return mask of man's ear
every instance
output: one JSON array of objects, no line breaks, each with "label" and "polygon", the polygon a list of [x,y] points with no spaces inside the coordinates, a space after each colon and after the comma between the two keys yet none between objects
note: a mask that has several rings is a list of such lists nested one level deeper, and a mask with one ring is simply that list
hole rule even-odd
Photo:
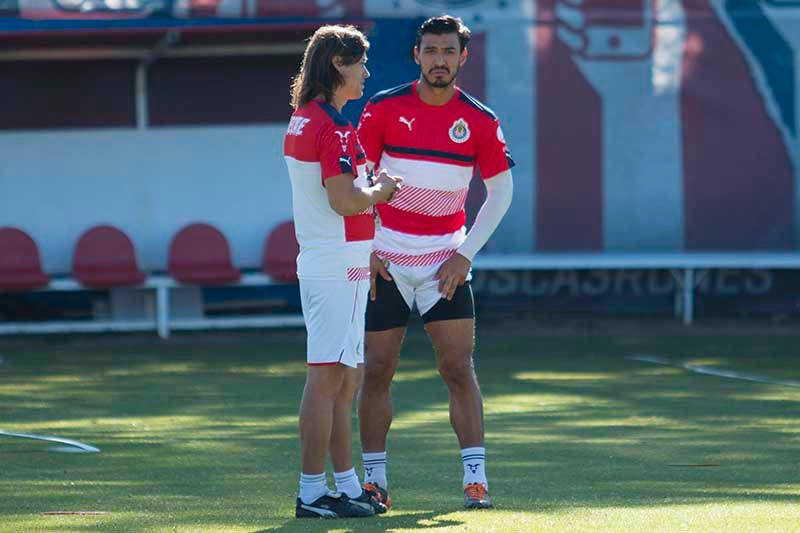
[{"label": "man's ear", "polygon": [[416,64],[420,65],[419,54],[419,50],[417,46],[414,46],[413,51],[414,60]]},{"label": "man's ear", "polygon": [[332,65],[338,70],[339,70],[344,66],[344,62],[340,56],[332,56],[331,61]]},{"label": "man's ear", "polygon": [[464,48],[461,53],[459,61],[459,66],[463,66],[466,62],[468,57],[468,52],[467,48]]}]

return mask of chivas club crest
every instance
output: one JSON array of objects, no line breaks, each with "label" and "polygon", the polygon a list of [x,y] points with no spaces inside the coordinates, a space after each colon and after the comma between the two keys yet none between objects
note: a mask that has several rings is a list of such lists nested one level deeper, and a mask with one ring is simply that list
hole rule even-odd
[{"label": "chivas club crest", "polygon": [[470,131],[467,122],[463,118],[459,118],[459,119],[455,121],[449,130],[449,136],[452,141],[456,143],[464,143],[469,139],[470,135]]}]

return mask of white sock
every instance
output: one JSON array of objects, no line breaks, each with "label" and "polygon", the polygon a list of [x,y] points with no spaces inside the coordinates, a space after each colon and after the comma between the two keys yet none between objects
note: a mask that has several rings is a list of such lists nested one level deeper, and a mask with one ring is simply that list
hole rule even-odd
[{"label": "white sock", "polygon": [[471,447],[461,449],[462,462],[464,470],[463,485],[465,488],[468,484],[477,483],[484,484],[488,489],[488,483],[485,472],[485,462],[486,460],[484,447]]},{"label": "white sock", "polygon": [[328,493],[327,480],[324,472],[320,474],[307,474],[301,473],[300,480],[300,492],[299,496],[303,503],[310,504],[322,496]]},{"label": "white sock", "polygon": [[350,498],[358,498],[362,492],[362,488],[360,484],[354,468],[352,468],[346,471],[338,473],[334,472],[334,477],[336,484],[336,490],[345,494]]},{"label": "white sock", "polygon": [[365,483],[373,483],[378,485],[384,489],[388,488],[386,473],[387,454],[385,450],[384,452],[363,453],[362,457],[364,468],[364,479]]}]

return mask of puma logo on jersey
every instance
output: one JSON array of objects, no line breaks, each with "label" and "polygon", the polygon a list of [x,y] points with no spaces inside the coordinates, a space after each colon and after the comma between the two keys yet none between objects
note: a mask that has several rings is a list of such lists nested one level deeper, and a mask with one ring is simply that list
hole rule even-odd
[{"label": "puma logo on jersey", "polygon": [[399,118],[399,122],[400,122],[404,124],[408,127],[409,131],[412,131],[412,127],[413,123],[415,120],[415,118],[412,118],[409,122],[409,120],[402,116],[400,117]]},{"label": "puma logo on jersey", "polygon": [[353,167],[352,160],[350,156],[340,156],[338,160],[340,169],[342,173],[349,173],[347,172],[353,173]]}]

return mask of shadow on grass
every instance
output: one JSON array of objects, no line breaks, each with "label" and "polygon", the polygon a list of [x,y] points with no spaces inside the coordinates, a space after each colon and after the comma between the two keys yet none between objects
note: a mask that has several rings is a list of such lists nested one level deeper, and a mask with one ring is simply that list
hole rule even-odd
[{"label": "shadow on grass", "polygon": [[457,520],[437,518],[441,514],[434,512],[423,512],[398,515],[380,516],[363,519],[324,520],[320,519],[293,519],[280,526],[259,530],[254,533],[324,532],[333,530],[340,531],[367,531],[374,532],[401,529],[420,529],[420,530],[453,526],[463,526],[465,522]]},{"label": "shadow on grass", "polygon": [[[170,526],[195,529],[231,524],[263,531],[298,531],[416,529],[465,525],[457,520],[436,518],[448,512],[395,513],[369,520],[316,521],[291,519],[299,469],[296,414],[304,379],[303,335],[190,342],[187,338],[174,344],[107,338],[57,345],[34,342],[2,348],[6,363],[0,369],[0,421],[6,430],[61,435],[99,446],[102,453],[82,455],[40,453],[0,440],[0,515],[31,515],[50,510],[90,508],[113,512],[107,521],[120,531]],[[500,330],[481,336],[476,361],[485,399],[488,465],[492,494],[500,511],[554,513],[576,508],[648,507],[721,502],[800,502],[796,451],[800,438],[800,390],[688,374],[677,369],[652,367],[623,358],[628,353],[645,350],[666,355],[741,353],[781,359],[783,368],[800,370],[798,338],[770,339],[770,349],[762,338],[693,337],[689,338],[571,337],[537,339]],[[457,443],[448,421],[446,389],[433,369],[433,356],[424,336],[411,336],[401,359],[400,378],[394,385],[395,419],[389,442],[389,473],[397,509],[460,509],[461,465]],[[711,468],[676,467],[671,464],[720,464]]]}]

